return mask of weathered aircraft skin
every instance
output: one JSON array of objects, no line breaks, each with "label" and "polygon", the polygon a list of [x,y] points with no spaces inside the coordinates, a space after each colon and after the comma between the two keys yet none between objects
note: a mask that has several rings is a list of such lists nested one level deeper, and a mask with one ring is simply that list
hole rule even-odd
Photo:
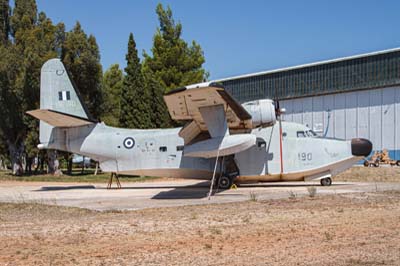
[{"label": "weathered aircraft skin", "polygon": [[[184,128],[139,130],[110,127],[101,122],[94,121],[83,105],[78,93],[74,88],[60,59],[51,59],[43,65],[41,76],[41,110],[27,112],[40,119],[40,141],[39,148],[61,150],[83,155],[98,161],[103,172],[114,172],[120,174],[186,178],[211,179],[215,170],[225,172],[223,160],[215,160],[218,156],[232,159],[237,169],[236,181],[243,182],[272,181],[285,181],[321,179],[333,176],[345,170],[371,152],[372,144],[365,139],[344,140],[320,138],[304,125],[282,121],[281,125],[276,122],[275,113],[257,114],[253,111],[256,103],[250,103],[239,106],[222,92],[208,84],[204,86],[210,94],[200,94],[210,98],[210,103],[205,103],[195,110],[187,106],[183,109],[173,109],[177,104],[173,101],[187,101],[191,96],[194,104],[208,99],[194,100],[196,91],[201,89],[203,85],[188,87],[165,97],[173,119],[186,119],[189,114],[192,118],[192,122],[199,122]],[[261,103],[269,105],[260,110],[272,109],[272,102],[266,100]],[[207,137],[196,140],[204,132],[210,135]],[[253,115],[253,121],[246,111],[250,110]],[[188,95],[191,88],[194,95]],[[280,136],[280,126],[283,132]]]}]

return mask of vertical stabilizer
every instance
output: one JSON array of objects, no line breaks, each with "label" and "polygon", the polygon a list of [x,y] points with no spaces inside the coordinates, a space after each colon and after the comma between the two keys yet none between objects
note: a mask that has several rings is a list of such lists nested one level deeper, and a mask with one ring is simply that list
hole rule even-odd
[{"label": "vertical stabilizer", "polygon": [[[40,99],[40,109],[47,109],[83,118],[93,120],[83,103],[68,74],[63,64],[60,59],[51,59],[44,64],[41,70]],[[40,142],[44,144],[49,143],[53,127],[42,121],[40,121]]]}]

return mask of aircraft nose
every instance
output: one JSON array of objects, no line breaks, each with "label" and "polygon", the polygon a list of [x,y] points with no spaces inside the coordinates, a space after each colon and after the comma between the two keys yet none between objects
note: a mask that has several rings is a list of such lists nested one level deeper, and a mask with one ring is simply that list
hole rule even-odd
[{"label": "aircraft nose", "polygon": [[367,156],[371,153],[372,149],[372,143],[367,139],[359,138],[355,138],[351,140],[351,145],[352,155],[357,156]]}]

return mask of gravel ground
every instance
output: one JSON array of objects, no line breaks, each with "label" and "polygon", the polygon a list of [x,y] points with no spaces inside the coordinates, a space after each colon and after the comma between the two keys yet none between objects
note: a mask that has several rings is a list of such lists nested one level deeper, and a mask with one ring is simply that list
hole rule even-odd
[{"label": "gravel ground", "polygon": [[77,208],[25,203],[0,203],[0,265],[336,265],[400,265],[400,191],[387,192],[353,193],[347,194],[297,198],[262,201],[255,199],[237,203],[147,209],[138,211],[112,211],[100,212]]}]

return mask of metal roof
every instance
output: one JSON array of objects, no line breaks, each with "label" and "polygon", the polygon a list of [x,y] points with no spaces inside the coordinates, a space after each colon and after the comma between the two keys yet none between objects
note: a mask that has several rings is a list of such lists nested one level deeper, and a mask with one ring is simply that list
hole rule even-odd
[{"label": "metal roof", "polygon": [[320,65],[339,62],[349,60],[361,58],[378,55],[383,54],[400,51],[400,47],[396,47],[398,48],[395,48],[368,53],[351,56],[334,59],[327,60],[311,63],[294,66],[282,68],[271,70],[264,71],[241,75],[215,80],[212,82],[220,82],[245,78],[275,73],[280,72],[293,70]]}]

